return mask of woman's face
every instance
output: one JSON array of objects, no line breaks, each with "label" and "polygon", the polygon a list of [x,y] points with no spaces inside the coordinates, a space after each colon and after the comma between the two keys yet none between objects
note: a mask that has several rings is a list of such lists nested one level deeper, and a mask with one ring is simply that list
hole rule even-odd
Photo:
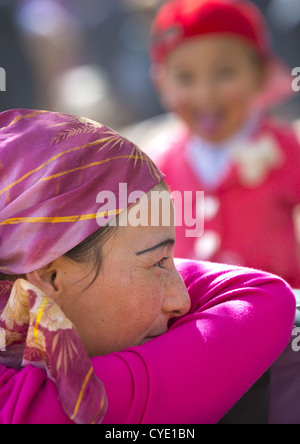
[{"label": "woman's face", "polygon": [[211,142],[221,142],[235,134],[245,122],[249,115],[253,101],[263,85],[264,71],[262,64],[257,61],[247,45],[235,38],[224,35],[218,36],[213,35],[194,39],[184,43],[172,52],[169,56],[159,84],[162,97],[167,107],[179,115],[193,133]]},{"label": "woman's face", "polygon": [[[86,265],[76,263],[65,257],[60,258],[57,263],[55,286],[64,289],[56,297],[56,301],[76,327],[90,356],[102,355],[123,350],[128,347],[142,344],[166,332],[170,318],[184,315],[190,308],[190,299],[184,284],[174,265],[173,256],[175,237],[174,222],[165,227],[159,209],[151,207],[151,199],[142,198],[138,208],[144,216],[143,226],[121,226],[103,247],[103,260],[101,270],[95,282],[84,292],[92,277]],[[163,207],[171,209],[171,220],[174,220],[174,209],[169,193],[163,192]],[[133,221],[137,209],[133,207],[127,214],[120,215],[124,222]]]}]

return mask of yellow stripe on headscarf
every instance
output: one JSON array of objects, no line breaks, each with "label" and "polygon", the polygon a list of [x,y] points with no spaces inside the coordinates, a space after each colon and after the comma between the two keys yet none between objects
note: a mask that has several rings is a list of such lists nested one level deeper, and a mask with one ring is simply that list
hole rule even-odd
[{"label": "yellow stripe on headscarf", "polygon": [[43,110],[34,112],[24,115],[19,115],[12,120],[8,125],[1,128],[0,127],[0,131],[4,130],[20,121],[20,120],[27,119],[27,120],[40,115],[48,112],[49,111],[44,111]]},{"label": "yellow stripe on headscarf", "polygon": [[20,183],[26,179],[33,174],[37,172],[46,166],[55,161],[64,155],[80,150],[85,149],[91,147],[97,146],[100,144],[110,140],[112,138],[110,137],[106,137],[108,138],[99,139],[95,141],[85,145],[69,149],[58,154],[52,157],[38,167],[30,171],[17,180],[0,191],[0,195],[1,195],[16,185]]},{"label": "yellow stripe on headscarf", "polygon": [[70,419],[73,421],[75,418],[78,412],[81,403],[83,398],[84,392],[89,381],[92,375],[93,371],[93,367],[91,367],[82,385],[80,393],[77,401],[76,404],[74,412]]},{"label": "yellow stripe on headscarf", "polygon": [[49,298],[47,297],[46,296],[43,300],[38,312],[35,323],[34,328],[34,337],[35,341],[39,348],[41,352],[44,361],[45,363],[45,355],[44,351],[40,345],[38,335],[39,326],[43,315],[49,303]]},{"label": "yellow stripe on headscarf", "polygon": [[97,166],[107,163],[114,160],[124,159],[145,160],[144,158],[140,156],[127,155],[123,155],[121,156],[117,156],[100,161],[85,165],[55,174],[55,175],[50,176],[40,179],[40,181],[39,182],[51,180],[71,173]]},{"label": "yellow stripe on headscarf", "polygon": [[113,215],[117,216],[124,209],[117,209],[108,211],[91,214],[84,215],[80,215],[61,217],[24,217],[8,219],[2,222],[0,222],[0,226],[9,225],[15,225],[25,223],[47,223],[51,224],[58,223],[73,223],[86,220],[90,220],[109,216]]}]

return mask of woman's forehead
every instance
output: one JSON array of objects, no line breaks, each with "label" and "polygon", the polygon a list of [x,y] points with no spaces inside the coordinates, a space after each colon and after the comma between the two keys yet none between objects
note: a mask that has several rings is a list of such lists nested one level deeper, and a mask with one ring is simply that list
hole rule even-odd
[{"label": "woman's forehead", "polygon": [[114,238],[115,247],[129,249],[135,252],[143,251],[156,245],[164,243],[175,243],[175,215],[173,203],[169,192],[165,191],[158,202],[158,197],[152,194],[152,196],[145,195],[139,202],[120,215],[118,229]]}]

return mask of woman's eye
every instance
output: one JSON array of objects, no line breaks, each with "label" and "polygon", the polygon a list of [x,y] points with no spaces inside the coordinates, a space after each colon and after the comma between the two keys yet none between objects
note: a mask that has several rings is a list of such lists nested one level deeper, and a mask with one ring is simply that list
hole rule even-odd
[{"label": "woman's eye", "polygon": [[167,258],[164,258],[158,262],[154,265],[154,267],[163,269],[166,267],[164,266],[166,261],[167,261]]}]

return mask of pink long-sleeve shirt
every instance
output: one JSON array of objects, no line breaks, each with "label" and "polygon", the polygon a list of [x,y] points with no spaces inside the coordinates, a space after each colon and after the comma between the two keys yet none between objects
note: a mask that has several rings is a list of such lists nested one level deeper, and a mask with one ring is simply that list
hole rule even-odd
[{"label": "pink long-sleeve shirt", "polygon": [[[105,384],[108,401],[108,410],[103,424],[153,424],[157,423],[184,424],[217,423],[238,400],[271,365],[289,343],[295,312],[295,299],[289,286],[277,277],[258,271],[213,264],[185,261],[178,261],[177,266],[187,286],[192,302],[190,313],[174,321],[166,334],[143,345],[92,360],[95,371]],[[46,376],[45,371],[28,366],[18,372],[0,365],[0,423],[67,424],[71,422],[60,406],[55,386]]]}]

